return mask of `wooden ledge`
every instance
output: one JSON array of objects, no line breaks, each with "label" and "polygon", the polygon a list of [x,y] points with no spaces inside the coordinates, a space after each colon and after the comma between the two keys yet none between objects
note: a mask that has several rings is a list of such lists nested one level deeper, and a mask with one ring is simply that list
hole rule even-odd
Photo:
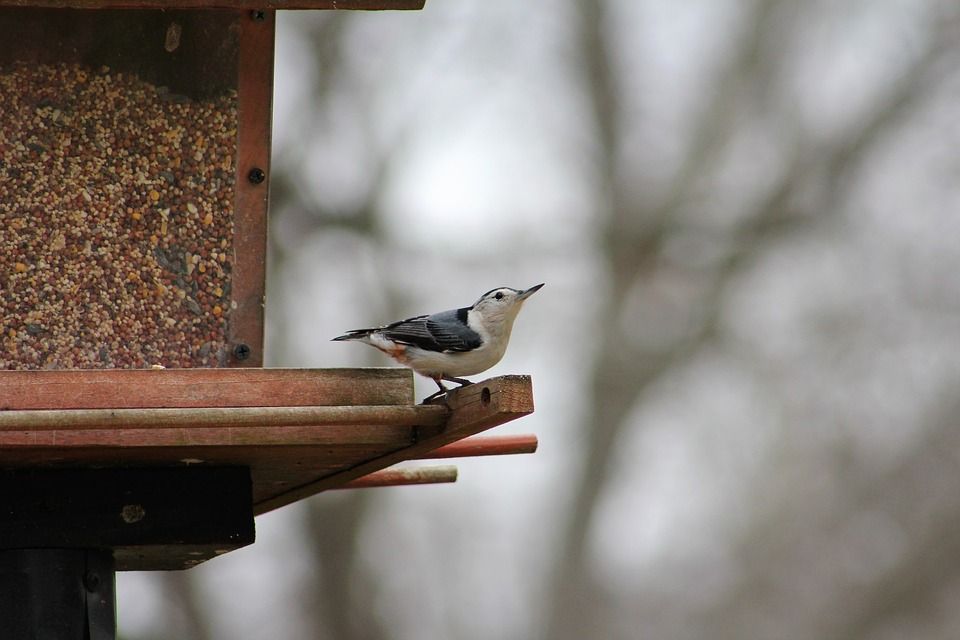
[{"label": "wooden ledge", "polygon": [[89,370],[58,370],[0,371],[0,410],[46,409],[240,407],[395,405],[412,405],[414,400],[413,376],[410,371],[398,368],[289,369],[281,368],[197,368],[193,369]]},{"label": "wooden ledge", "polygon": [[405,460],[420,457],[436,449],[533,412],[532,382],[529,376],[502,376],[450,391],[442,405],[449,412],[444,422],[438,426],[422,425],[417,427],[414,440],[406,447],[386,453],[288,490],[265,500],[255,502],[254,511],[258,515],[328,489],[347,483]]},{"label": "wooden ledge", "polygon": [[[530,376],[507,376],[494,378],[452,391],[440,403],[414,405],[413,375],[404,369],[191,369],[167,370],[0,371],[0,470],[20,471],[248,468],[252,484],[250,503],[253,514],[260,514],[326,490],[453,481],[457,477],[451,467],[432,470],[389,468],[405,460],[530,452],[536,449],[536,437],[471,438],[476,434],[534,411]],[[124,568],[170,568],[172,557],[183,558],[165,544],[138,552],[131,543]],[[194,549],[188,566],[214,556],[203,549]]]},{"label": "wooden ledge", "polygon": [[164,10],[195,9],[272,10],[418,10],[424,8],[425,0],[240,0],[0,0],[0,7],[15,7],[87,9],[160,9]]}]

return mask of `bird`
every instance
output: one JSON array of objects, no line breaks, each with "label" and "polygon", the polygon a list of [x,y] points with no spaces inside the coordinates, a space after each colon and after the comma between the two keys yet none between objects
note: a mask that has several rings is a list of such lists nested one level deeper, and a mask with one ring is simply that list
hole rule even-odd
[{"label": "bird", "polygon": [[465,386],[473,383],[462,376],[478,374],[492,367],[500,361],[506,350],[514,322],[524,302],[545,285],[542,283],[523,290],[507,287],[498,287],[483,294],[471,306],[412,317],[379,327],[352,330],[331,340],[336,341],[357,341],[373,346],[399,363],[434,381],[440,389],[426,398],[424,403],[447,393],[443,380]]}]

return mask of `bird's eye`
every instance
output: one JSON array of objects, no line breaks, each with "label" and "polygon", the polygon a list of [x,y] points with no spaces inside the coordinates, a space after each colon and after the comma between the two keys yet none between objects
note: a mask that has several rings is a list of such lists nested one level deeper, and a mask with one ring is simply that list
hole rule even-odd
[{"label": "bird's eye", "polygon": [[501,300],[504,296],[505,295],[501,292],[497,292],[494,297],[496,298],[494,299]]}]

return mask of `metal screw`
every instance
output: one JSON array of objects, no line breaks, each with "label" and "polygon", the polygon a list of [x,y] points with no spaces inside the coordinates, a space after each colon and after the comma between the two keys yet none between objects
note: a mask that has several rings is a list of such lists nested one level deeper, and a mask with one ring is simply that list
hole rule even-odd
[{"label": "metal screw", "polygon": [[245,343],[239,343],[234,346],[233,353],[234,357],[238,360],[242,361],[248,359],[251,354],[251,350],[249,346]]},{"label": "metal screw", "polygon": [[251,183],[256,185],[261,183],[265,180],[266,176],[265,172],[259,167],[254,167],[256,168],[251,169],[248,175],[248,179]]},{"label": "metal screw", "polygon": [[85,574],[84,579],[84,585],[87,590],[91,592],[95,592],[99,588],[101,581],[99,574],[92,571],[90,571]]},{"label": "metal screw", "polygon": [[127,504],[122,506],[121,517],[124,522],[128,524],[132,524],[142,520],[145,516],[145,510],[141,504]]},{"label": "metal screw", "polygon": [[265,10],[255,9],[250,12],[251,19],[255,21],[261,21],[265,20]]}]

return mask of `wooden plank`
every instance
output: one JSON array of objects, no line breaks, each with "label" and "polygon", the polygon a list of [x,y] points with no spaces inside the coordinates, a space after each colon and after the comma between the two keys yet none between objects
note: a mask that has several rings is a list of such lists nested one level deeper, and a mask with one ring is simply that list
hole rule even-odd
[{"label": "wooden plank", "polygon": [[110,548],[116,550],[118,570],[169,568],[168,561],[156,562],[141,547],[164,545],[194,545],[208,553],[193,557],[194,563],[220,553],[254,542],[254,523],[251,508],[251,481],[246,468],[180,468],[176,469],[120,469],[20,470],[0,473],[0,495],[4,495],[4,507],[0,512],[0,548],[48,547],[65,548]]},{"label": "wooden plank", "polygon": [[127,468],[248,466],[253,480],[253,499],[255,504],[289,489],[352,467],[360,461],[376,458],[411,445],[413,441],[413,430],[408,430],[405,439],[397,442],[338,443],[334,444],[255,445],[203,446],[138,447],[127,442],[123,447],[73,447],[69,446],[33,447],[0,447],[0,468]]},{"label": "wooden plank", "polygon": [[99,408],[251,407],[292,406],[410,405],[414,396],[413,376],[409,370],[399,368],[359,369],[209,369],[0,371],[0,416],[4,410]]},{"label": "wooden plank", "polygon": [[54,8],[97,9],[113,8],[148,9],[190,9],[285,10],[418,10],[424,8],[425,0],[264,0],[260,1],[252,0],[0,0],[0,6]]},{"label": "wooden plank", "polygon": [[334,489],[376,488],[391,486],[400,486],[456,482],[458,475],[457,467],[449,464],[444,466],[422,467],[392,468],[374,472],[348,482]]},{"label": "wooden plank", "polygon": [[[94,409],[0,410],[0,468],[114,468],[244,466],[251,470],[255,513],[261,513],[324,490],[335,488],[405,460],[429,456],[430,452],[494,426],[530,413],[533,409],[531,383],[527,375],[496,378],[451,392],[445,402],[412,406],[412,378],[407,370],[367,370],[342,378],[360,385],[384,376],[387,386],[402,379],[406,403],[376,406],[250,406],[203,408],[204,401],[224,402],[218,386],[237,387],[236,394],[246,402],[264,401],[270,392],[289,398],[289,388],[297,388],[302,402],[303,386],[318,381],[329,385],[342,371],[301,372],[284,370],[233,369],[149,371],[0,371],[0,398],[37,403],[19,396],[32,394],[46,397],[44,404],[92,404]],[[176,394],[182,402],[185,397],[202,406],[181,408],[143,407],[107,409],[115,396],[138,398],[129,404],[152,404],[161,396],[152,380],[166,380],[169,388],[200,388],[196,395]],[[511,436],[506,439],[485,439],[438,451],[436,457],[535,448],[533,436]],[[184,558],[175,548],[164,548],[177,563]],[[58,387],[69,402],[55,398]],[[85,396],[77,393],[80,388],[95,391]],[[192,549],[203,557],[210,550]],[[380,385],[370,384],[372,394]],[[108,392],[112,382],[119,387]]]},{"label": "wooden plank", "polygon": [[385,468],[404,460],[414,458],[427,452],[533,412],[532,382],[529,376],[502,376],[448,392],[444,405],[451,411],[449,419],[442,428],[424,427],[419,430],[420,436],[413,445],[379,457],[361,462],[350,468],[279,493],[275,497],[256,503],[253,508],[258,515]]},{"label": "wooden plank", "polygon": [[[184,427],[180,428],[102,429],[27,431],[5,431],[0,438],[0,445],[6,449],[0,459],[16,460],[15,450],[19,447],[67,447],[86,448],[93,458],[97,456],[96,447],[184,447],[291,446],[325,445],[335,447],[342,443],[357,444],[378,444],[402,446],[414,438],[411,425],[393,424],[366,424],[338,425],[291,427],[234,427],[202,428]],[[200,450],[195,455],[203,455]]]},{"label": "wooden plank", "polygon": [[35,433],[46,431],[56,431],[63,434],[88,430],[99,430],[116,433],[135,430],[147,436],[151,431],[176,429],[201,432],[212,429],[227,434],[228,429],[329,426],[357,428],[361,427],[412,426],[417,425],[436,426],[442,424],[447,414],[445,407],[420,405],[416,406],[349,406],[249,407],[106,409],[23,410],[0,412],[0,433]]},{"label": "wooden plank", "polygon": [[0,618],[3,622],[3,637],[17,639],[73,639],[116,640],[116,599],[115,562],[112,551],[97,549],[22,548],[0,550],[0,582],[4,596],[0,601]]},{"label": "wooden plank", "polygon": [[215,445],[204,446],[190,445],[162,447],[138,446],[128,443],[123,446],[104,446],[93,448],[82,448],[74,446],[0,447],[0,469],[43,467],[68,467],[195,466],[249,466],[258,473],[275,479],[304,476],[310,479],[356,464],[357,460],[370,459],[412,444],[413,433],[399,442],[358,442],[325,444]]},{"label": "wooden plank", "polygon": [[[267,214],[269,195],[275,26],[275,12],[260,6],[255,17],[248,11],[239,15],[238,122],[235,194],[235,209],[232,266],[232,309],[229,314],[228,339],[231,345],[228,365],[235,367],[258,367],[263,365],[263,341],[265,294]],[[259,180],[250,180],[253,171],[261,172]]]}]

